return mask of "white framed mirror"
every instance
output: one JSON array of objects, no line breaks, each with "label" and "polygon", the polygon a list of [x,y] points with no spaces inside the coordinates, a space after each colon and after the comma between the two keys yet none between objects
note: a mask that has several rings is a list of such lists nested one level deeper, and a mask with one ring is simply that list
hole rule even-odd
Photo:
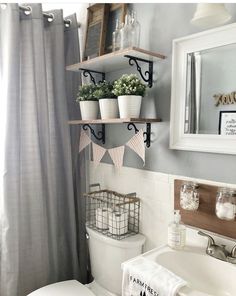
[{"label": "white framed mirror", "polygon": [[236,23],[228,25],[224,26],[185,37],[173,40],[172,75],[171,104],[170,137],[170,149],[197,151],[230,154],[236,154]]}]

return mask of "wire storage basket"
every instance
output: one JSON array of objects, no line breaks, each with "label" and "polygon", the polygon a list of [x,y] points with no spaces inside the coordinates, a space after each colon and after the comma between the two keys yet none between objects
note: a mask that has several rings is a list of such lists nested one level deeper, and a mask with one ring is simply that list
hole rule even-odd
[{"label": "wire storage basket", "polygon": [[114,191],[108,190],[101,190],[99,184],[94,184],[89,187],[99,186],[99,190],[83,194],[86,200],[86,226],[115,239],[120,240],[133,235],[139,233],[140,207],[140,199],[136,197],[136,193],[126,194],[126,195],[118,193]]}]

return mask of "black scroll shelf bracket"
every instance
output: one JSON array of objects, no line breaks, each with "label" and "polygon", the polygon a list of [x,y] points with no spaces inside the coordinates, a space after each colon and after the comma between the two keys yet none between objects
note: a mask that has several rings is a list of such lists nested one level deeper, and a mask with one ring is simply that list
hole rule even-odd
[{"label": "black scroll shelf bracket", "polygon": [[103,79],[97,82],[100,83],[104,81],[105,79],[105,74],[104,72],[100,72],[98,71],[92,70],[81,68],[78,69],[81,71],[82,71],[84,77],[90,77],[90,79],[94,84],[95,86],[96,82],[96,81],[93,75],[94,74],[100,74],[102,78]]},{"label": "black scroll shelf bracket", "polygon": [[[146,147],[149,148],[151,145],[151,123],[146,123],[146,132],[142,133],[144,134],[144,143],[146,143]],[[139,130],[134,123],[129,123],[128,122],[127,129],[130,130],[134,129],[136,135],[139,131]]]},{"label": "black scroll shelf bracket", "polygon": [[[144,81],[148,83],[149,88],[151,88],[153,84],[153,62],[151,61],[136,57],[129,55],[125,55],[123,56],[129,59],[129,65],[132,66],[136,65],[137,69],[137,70]],[[141,62],[148,63],[150,69],[143,74],[142,69],[138,62]]]},{"label": "black scroll shelf bracket", "polygon": [[102,144],[105,144],[105,124],[102,124],[101,127],[102,127],[100,131],[97,132],[97,135],[94,129],[92,128],[90,124],[85,124],[82,126],[83,130],[87,130],[89,129],[91,133],[94,137],[96,139],[99,141],[102,141]]}]

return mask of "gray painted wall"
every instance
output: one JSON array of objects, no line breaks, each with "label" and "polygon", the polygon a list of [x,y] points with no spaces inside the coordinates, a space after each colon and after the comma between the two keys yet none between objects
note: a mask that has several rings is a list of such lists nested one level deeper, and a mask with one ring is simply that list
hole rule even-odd
[{"label": "gray painted wall", "polygon": [[[133,4],[134,8],[137,12],[138,19],[141,25],[141,47],[147,49],[160,52],[168,56],[166,60],[154,64],[155,75],[154,73],[155,82],[153,88],[149,90],[142,106],[142,115],[149,117],[158,117],[162,118],[163,122],[152,125],[153,137],[154,141],[149,149],[146,149],[146,163],[144,167],[138,156],[127,149],[124,160],[124,165],[129,167],[142,168],[149,170],[166,173],[206,179],[231,183],[236,183],[236,156],[230,155],[171,150],[169,148],[169,125],[170,113],[172,50],[172,40],[184,36],[201,31],[189,23],[196,9],[196,4]],[[112,147],[124,144],[134,133],[127,130],[125,125],[113,125],[107,127],[106,131],[107,147]],[[137,72],[130,67],[119,72],[114,72],[107,76],[110,80],[117,79],[122,73]],[[233,17],[231,22],[236,22],[236,4],[226,4],[226,5]],[[110,162],[108,155],[103,162]]]}]

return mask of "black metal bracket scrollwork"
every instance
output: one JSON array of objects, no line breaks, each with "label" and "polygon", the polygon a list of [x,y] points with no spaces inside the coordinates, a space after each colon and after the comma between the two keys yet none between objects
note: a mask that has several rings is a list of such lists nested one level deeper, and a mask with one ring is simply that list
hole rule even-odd
[{"label": "black metal bracket scrollwork", "polygon": [[83,76],[86,77],[90,77],[90,80],[95,84],[96,84],[95,77],[94,79],[93,73],[96,74],[100,74],[102,76],[102,80],[98,81],[98,83],[103,82],[105,79],[105,74],[106,73],[93,70],[85,69],[83,68],[78,69],[83,72]]},{"label": "black metal bracket scrollwork", "polygon": [[87,130],[89,129],[91,133],[98,141],[102,141],[103,144],[105,144],[105,124],[102,124],[102,128],[101,131],[98,131],[96,136],[96,133],[93,128],[92,128],[90,124],[85,124],[82,126],[83,130]]},{"label": "black metal bracket scrollwork", "polygon": [[[129,65],[134,66],[132,65],[136,65],[137,69],[137,70],[144,81],[147,82],[149,87],[151,88],[153,84],[153,62],[151,61],[136,57],[129,55],[125,55],[123,56],[129,59]],[[143,74],[142,69],[138,62],[138,61],[148,63],[149,65],[149,70],[147,71]]]},{"label": "black metal bracket scrollwork", "polygon": [[[151,123],[146,123],[146,132],[143,133],[145,138],[144,143],[146,143],[146,147],[149,148],[151,144]],[[127,128],[129,130],[135,129],[134,130],[136,135],[139,131],[140,130],[136,127],[135,123],[128,123]]]}]

